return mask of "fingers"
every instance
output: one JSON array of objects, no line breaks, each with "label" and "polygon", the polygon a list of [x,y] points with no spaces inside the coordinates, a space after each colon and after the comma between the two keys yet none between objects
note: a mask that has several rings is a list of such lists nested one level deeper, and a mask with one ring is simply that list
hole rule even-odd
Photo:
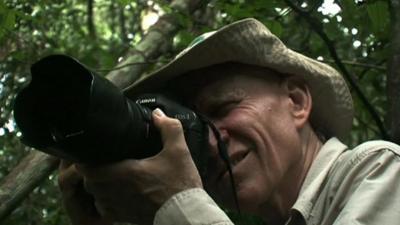
[{"label": "fingers", "polygon": [[61,160],[59,165],[59,169],[62,170],[67,168],[70,167],[73,163],[69,161],[65,160]]},{"label": "fingers", "polygon": [[114,179],[116,174],[120,177],[126,177],[130,176],[130,173],[135,169],[136,165],[140,164],[138,160],[132,159],[127,159],[125,160],[107,164],[104,164],[96,166],[90,166],[82,164],[78,164],[75,166],[78,172],[84,176],[86,178],[95,181],[103,181],[107,180]]},{"label": "fingers", "polygon": [[[145,193],[141,191],[139,182],[143,180],[142,176],[148,177],[143,174],[138,174],[135,164],[139,164],[134,160],[125,160],[108,165],[100,165],[96,167],[91,166],[79,165],[77,167],[79,171],[84,177],[84,189],[93,196],[94,204],[95,208],[102,218],[118,221],[128,221],[137,222],[147,218],[137,217],[145,212],[147,217],[153,218],[155,212],[158,208],[158,205],[151,203]],[[147,209],[141,204],[152,205],[152,208]],[[154,185],[149,185],[152,189]]]},{"label": "fingers", "polygon": [[59,186],[60,190],[65,194],[63,195],[73,195],[76,188],[74,188],[80,185],[78,184],[83,182],[83,177],[78,172],[73,164],[64,160],[62,160],[60,164],[60,171],[58,181]]},{"label": "fingers", "polygon": [[[95,166],[78,164],[73,164],[66,162],[62,162],[60,166],[64,177],[75,176],[77,182],[80,180],[82,189],[87,193],[90,193],[92,198],[91,204],[102,217],[123,221],[131,221],[133,222],[148,218],[150,223],[157,209],[168,199],[174,194],[192,187],[202,187],[201,181],[187,147],[182,126],[179,120],[167,117],[161,110],[153,110],[153,120],[155,125],[160,131],[163,142],[163,149],[158,155],[141,160],[129,159],[113,163]],[[83,211],[81,206],[78,211]]]},{"label": "fingers", "polygon": [[[117,196],[121,193],[117,190],[124,190],[125,192],[125,187],[130,187],[128,191],[135,192],[135,188],[131,187],[134,183],[136,179],[132,179],[132,177],[137,177],[140,170],[137,169],[140,163],[137,162],[137,160],[132,160],[129,159],[109,164],[96,166],[76,165],[76,167],[79,172],[84,178],[84,184],[85,190],[94,195],[98,200],[103,198],[107,198],[111,196]],[[131,183],[126,183],[129,181]],[[119,186],[118,184],[123,185]]]},{"label": "fingers", "polygon": [[181,124],[179,120],[168,117],[164,114],[165,113],[158,108],[154,110],[153,111],[153,117],[154,125],[160,130],[164,147],[164,148],[168,149],[170,148],[174,149],[179,148],[186,148],[186,143],[185,141],[183,129]]},{"label": "fingers", "polygon": [[64,206],[71,220],[72,224],[89,225],[93,224],[100,225],[110,225],[113,223],[111,221],[105,218],[100,216],[94,205],[94,200],[92,196],[85,190],[83,185],[84,179],[82,175],[77,171],[75,164],[64,160],[62,160],[60,164],[60,170],[59,177],[58,181],[62,196]]}]

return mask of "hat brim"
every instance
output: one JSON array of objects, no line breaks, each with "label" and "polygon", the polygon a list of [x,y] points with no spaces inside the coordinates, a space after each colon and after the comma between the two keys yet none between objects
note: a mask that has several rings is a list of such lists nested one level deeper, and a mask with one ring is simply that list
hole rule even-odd
[{"label": "hat brim", "polygon": [[283,74],[288,74],[301,77],[307,82],[312,96],[313,106],[310,118],[311,123],[316,129],[327,137],[335,136],[343,139],[349,132],[351,128],[353,116],[353,104],[350,92],[343,78],[336,70],[329,66],[291,50],[288,48],[259,21],[250,18],[235,22],[222,28],[211,35],[180,53],[176,58],[158,70],[141,78],[124,90],[125,94],[129,97],[133,97],[140,93],[151,92],[155,91],[163,87],[172,80],[188,72],[213,65],[229,62],[235,62],[264,67],[271,69]]}]

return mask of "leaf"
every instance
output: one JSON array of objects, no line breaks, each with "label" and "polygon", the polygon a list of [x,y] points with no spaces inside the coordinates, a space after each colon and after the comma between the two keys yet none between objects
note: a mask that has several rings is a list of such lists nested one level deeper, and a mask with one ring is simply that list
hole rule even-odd
[{"label": "leaf", "polygon": [[280,37],[283,31],[283,29],[280,23],[276,21],[266,21],[265,23],[267,27],[268,27],[270,31],[278,37]]},{"label": "leaf", "polygon": [[11,10],[7,8],[3,5],[1,5],[0,8],[0,42],[3,38],[3,37],[7,36],[7,33],[14,27],[15,23],[15,15],[16,15],[14,10]]},{"label": "leaf", "polygon": [[25,55],[24,52],[20,51],[12,51],[14,52],[10,53],[10,56],[14,57],[13,58],[21,61],[24,60]]},{"label": "leaf", "polygon": [[127,5],[132,1],[130,0],[117,0],[117,2],[122,6],[126,6]]},{"label": "leaf", "polygon": [[382,1],[377,1],[366,5],[367,9],[368,15],[372,23],[372,29],[374,33],[379,34],[380,34],[385,31],[389,23],[389,19],[390,17],[389,12],[388,5],[386,2]]},{"label": "leaf", "polygon": [[8,30],[13,28],[15,24],[15,11],[11,10],[9,10],[7,14],[6,14],[2,25],[6,28],[4,29],[8,29]]},{"label": "leaf", "polygon": [[356,12],[357,14],[357,6],[354,0],[345,0],[341,1],[341,6],[342,12],[344,16],[345,17],[350,18],[355,15]]},{"label": "leaf", "polygon": [[13,11],[15,12],[15,16],[18,18],[25,20],[33,20],[33,17],[31,15],[23,13],[24,12],[18,11]]},{"label": "leaf", "polygon": [[267,1],[263,0],[252,0],[254,1],[250,1],[247,3],[253,5],[254,8],[261,9],[268,9],[276,7],[277,3],[276,4],[275,0],[271,0]]},{"label": "leaf", "polygon": [[175,42],[176,42],[175,44],[177,49],[182,49],[186,47],[193,41],[194,37],[192,33],[184,30],[180,32],[179,33],[176,37]]}]

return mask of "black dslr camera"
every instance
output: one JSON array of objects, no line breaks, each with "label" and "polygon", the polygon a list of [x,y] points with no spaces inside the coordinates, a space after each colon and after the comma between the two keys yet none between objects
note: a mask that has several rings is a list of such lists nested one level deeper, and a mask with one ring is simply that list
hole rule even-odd
[{"label": "black dslr camera", "polygon": [[169,116],[180,120],[184,130],[186,141],[199,171],[204,170],[206,161],[205,151],[208,141],[208,128],[206,123],[193,111],[162,95],[150,94],[143,95],[134,100],[129,99],[115,86],[109,81],[95,74],[73,58],[63,55],[51,55],[40,60],[31,66],[32,79],[29,85],[18,94],[14,107],[15,120],[22,134],[22,142],[27,145],[33,147],[49,154],[75,162],[93,164],[112,162],[128,158],[140,159],[155,155],[162,149],[161,137],[157,129],[153,126],[151,113],[153,109],[160,108]]}]

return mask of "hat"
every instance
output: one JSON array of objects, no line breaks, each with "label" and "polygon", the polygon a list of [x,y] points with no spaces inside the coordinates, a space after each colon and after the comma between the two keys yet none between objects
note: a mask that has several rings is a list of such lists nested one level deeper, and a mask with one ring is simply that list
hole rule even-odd
[{"label": "hat", "polygon": [[305,56],[288,48],[259,21],[251,18],[235,22],[216,31],[199,36],[185,49],[181,52],[170,62],[158,70],[141,78],[124,90],[125,94],[129,97],[142,93],[156,90],[164,86],[173,79],[191,71],[226,62],[235,62],[269,68],[283,74],[301,77],[307,82],[312,96],[313,106],[310,118],[312,126],[326,137],[334,137],[343,138],[350,132],[353,116],[353,104],[350,92],[342,76],[332,67]]}]

